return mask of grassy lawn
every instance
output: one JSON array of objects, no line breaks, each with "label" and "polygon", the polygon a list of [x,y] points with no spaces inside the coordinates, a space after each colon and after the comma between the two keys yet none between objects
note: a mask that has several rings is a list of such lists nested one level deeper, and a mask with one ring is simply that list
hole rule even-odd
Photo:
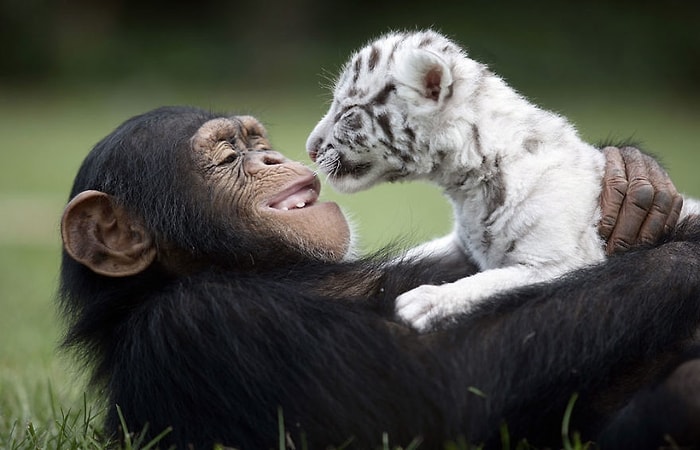
[{"label": "grassy lawn", "polygon": [[[60,434],[53,423],[64,416],[62,411],[83,409],[83,381],[74,362],[55,352],[61,329],[54,312],[53,299],[56,286],[60,251],[58,236],[59,217],[74,175],[83,157],[94,143],[130,116],[163,104],[190,104],[216,110],[230,110],[256,115],[266,124],[275,147],[292,158],[306,160],[304,149],[305,138],[326,107],[325,98],[319,90],[289,87],[286,91],[264,90],[241,92],[226,89],[208,90],[184,90],[156,84],[147,88],[122,87],[63,90],[42,89],[0,90],[0,134],[2,138],[0,172],[0,331],[0,448],[21,448],[54,447]],[[700,162],[700,100],[659,94],[652,96],[647,93],[570,92],[528,92],[541,105],[557,110],[571,118],[589,141],[632,137],[661,158],[681,191],[700,197],[700,179],[697,174]],[[352,196],[334,194],[327,187],[321,196],[337,200],[353,219],[364,249],[369,250],[396,239],[409,244],[445,233],[450,229],[449,208],[435,188],[422,184],[384,186]],[[33,429],[52,430],[50,445],[31,438]]]}]

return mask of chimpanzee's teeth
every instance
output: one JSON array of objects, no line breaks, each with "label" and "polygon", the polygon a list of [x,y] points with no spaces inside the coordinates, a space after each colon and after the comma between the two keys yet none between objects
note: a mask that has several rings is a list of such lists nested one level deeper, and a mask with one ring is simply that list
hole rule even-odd
[{"label": "chimpanzee's teeth", "polygon": [[287,194],[285,197],[275,200],[268,205],[272,208],[287,211],[297,209],[303,209],[314,204],[318,198],[318,192],[313,188],[307,187],[303,187],[298,190]]},{"label": "chimpanzee's teeth", "polygon": [[[296,204],[295,203],[295,208],[298,209],[304,208],[306,205],[306,203],[304,202],[300,202]],[[289,209],[288,207],[282,207],[281,210],[286,211],[290,210]]]}]

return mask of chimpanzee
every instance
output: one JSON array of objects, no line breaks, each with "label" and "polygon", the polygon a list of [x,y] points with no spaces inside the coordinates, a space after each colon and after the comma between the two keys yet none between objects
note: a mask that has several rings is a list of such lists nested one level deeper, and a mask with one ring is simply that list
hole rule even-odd
[{"label": "chimpanzee", "polygon": [[[62,221],[63,253],[59,299],[68,328],[64,344],[82,356],[107,403],[106,432],[121,434],[118,405],[129,431],[156,434],[171,428],[159,445],[204,448],[217,444],[243,449],[271,448],[281,437],[289,447],[314,449],[347,443],[347,448],[372,448],[387,439],[392,447],[421,439],[421,448],[440,448],[448,441],[464,440],[498,448],[504,423],[511,440],[523,438],[536,445],[561,445],[561,420],[573,393],[579,394],[570,427],[587,439],[614,439],[639,415],[654,423],[658,414],[690,423],[693,418],[678,407],[652,411],[634,406],[656,396],[658,381],[679,379],[674,369],[689,360],[700,318],[700,221],[684,221],[656,244],[612,256],[605,262],[549,283],[524,288],[485,302],[478,310],[421,335],[393,317],[393,298],[418,284],[448,282],[476,270],[468,261],[418,261],[397,259],[388,252],[361,258],[353,257],[348,225],[337,204],[319,201],[320,183],[312,171],[272,150],[264,129],[253,117],[220,115],[190,107],[164,107],[129,119],[95,146],[78,172]],[[667,429],[644,442],[654,446]]]}]

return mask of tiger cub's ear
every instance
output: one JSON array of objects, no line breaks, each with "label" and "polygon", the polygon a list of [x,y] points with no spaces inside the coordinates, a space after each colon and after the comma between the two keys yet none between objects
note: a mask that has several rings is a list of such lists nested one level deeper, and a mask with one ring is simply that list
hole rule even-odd
[{"label": "tiger cub's ear", "polygon": [[450,70],[446,62],[439,56],[431,51],[420,49],[406,49],[395,56],[396,64],[393,75],[397,82],[415,91],[423,98],[438,103],[449,94],[453,80]]}]

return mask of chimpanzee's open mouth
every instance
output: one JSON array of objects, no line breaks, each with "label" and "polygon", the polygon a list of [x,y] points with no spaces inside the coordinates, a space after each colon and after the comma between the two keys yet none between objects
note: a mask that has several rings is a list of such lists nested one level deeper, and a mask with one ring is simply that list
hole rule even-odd
[{"label": "chimpanzee's open mouth", "polygon": [[287,210],[300,209],[311,206],[317,202],[320,191],[320,183],[317,177],[313,176],[309,176],[296,183],[282,191],[279,195],[272,199],[269,205],[270,208],[287,211]]}]

